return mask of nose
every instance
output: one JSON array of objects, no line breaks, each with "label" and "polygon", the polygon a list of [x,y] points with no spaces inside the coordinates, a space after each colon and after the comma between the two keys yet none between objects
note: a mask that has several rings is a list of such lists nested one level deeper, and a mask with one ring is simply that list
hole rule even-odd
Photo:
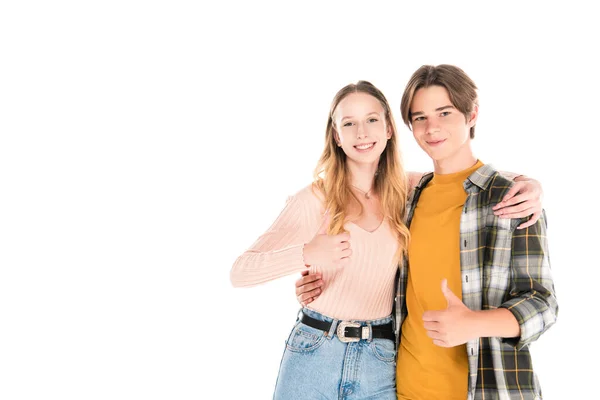
[{"label": "nose", "polygon": [[428,120],[427,118],[426,129],[426,133],[430,135],[436,133],[440,131],[440,129],[439,125],[435,119],[431,118],[429,118]]},{"label": "nose", "polygon": [[361,139],[367,136],[366,131],[366,130],[363,123],[358,123],[357,126],[357,139]]}]

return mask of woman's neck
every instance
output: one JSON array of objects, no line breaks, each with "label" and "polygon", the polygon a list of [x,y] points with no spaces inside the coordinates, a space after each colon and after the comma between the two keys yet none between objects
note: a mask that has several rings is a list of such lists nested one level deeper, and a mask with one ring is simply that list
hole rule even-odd
[{"label": "woman's neck", "polygon": [[360,164],[352,163],[348,165],[349,177],[349,181],[352,185],[360,190],[365,192],[369,192],[373,187],[376,173],[378,165],[377,163],[371,164]]}]

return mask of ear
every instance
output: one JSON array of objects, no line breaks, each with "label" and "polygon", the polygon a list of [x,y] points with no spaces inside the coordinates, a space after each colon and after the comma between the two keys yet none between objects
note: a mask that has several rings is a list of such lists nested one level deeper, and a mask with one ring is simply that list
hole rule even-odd
[{"label": "ear", "polygon": [[478,110],[479,112],[478,105],[475,104],[473,108],[473,110],[470,114],[467,124],[469,128],[475,126],[478,116]]},{"label": "ear", "polygon": [[391,125],[388,124],[387,129],[387,138],[388,140],[391,139],[392,135],[392,132]]},{"label": "ear", "polygon": [[337,131],[334,126],[333,131],[333,137],[335,141],[337,146],[340,147],[341,147],[341,141],[339,135]]}]

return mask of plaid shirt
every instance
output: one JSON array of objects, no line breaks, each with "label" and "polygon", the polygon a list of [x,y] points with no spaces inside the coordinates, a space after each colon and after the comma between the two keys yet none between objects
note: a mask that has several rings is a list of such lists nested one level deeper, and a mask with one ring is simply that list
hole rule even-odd
[{"label": "plaid shirt", "polygon": [[[477,338],[466,343],[469,365],[468,400],[541,399],[541,389],[533,369],[528,345],[555,323],[558,311],[551,274],[547,242],[545,212],[535,224],[525,229],[515,230],[523,220],[516,219],[500,219],[493,214],[492,207],[499,202],[513,184],[488,165],[484,165],[467,178],[463,185],[467,195],[460,221],[460,257],[463,301],[470,310],[488,310],[502,307],[511,311],[520,325],[520,338]],[[400,340],[400,328],[407,314],[405,298],[408,275],[408,260],[405,260],[398,273],[395,312],[396,330],[398,341]],[[432,177],[432,172],[422,178],[409,201],[407,223],[409,227],[420,194]]]}]

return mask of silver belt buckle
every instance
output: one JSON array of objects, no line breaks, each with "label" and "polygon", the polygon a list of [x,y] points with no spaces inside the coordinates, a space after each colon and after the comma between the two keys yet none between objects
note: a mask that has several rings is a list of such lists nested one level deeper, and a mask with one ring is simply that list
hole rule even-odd
[{"label": "silver belt buckle", "polygon": [[337,329],[337,333],[338,339],[342,342],[346,343],[351,342],[357,342],[361,340],[361,338],[359,337],[345,337],[345,328],[347,327],[351,327],[360,328],[360,324],[358,323],[347,321],[342,321],[338,323]]}]

